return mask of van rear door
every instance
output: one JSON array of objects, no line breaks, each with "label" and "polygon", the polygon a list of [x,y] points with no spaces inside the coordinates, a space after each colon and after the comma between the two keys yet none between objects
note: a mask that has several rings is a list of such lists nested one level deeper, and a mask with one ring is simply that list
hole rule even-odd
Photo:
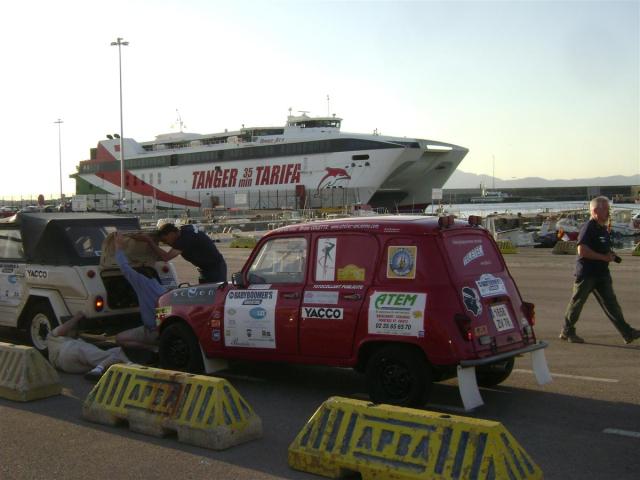
[{"label": "van rear door", "polygon": [[452,230],[443,232],[443,242],[450,264],[451,278],[459,293],[460,311],[470,322],[465,322],[463,316],[461,323],[467,326],[466,333],[473,345],[475,351],[481,357],[506,351],[521,347],[523,343],[520,321],[522,314],[522,301],[514,282],[495,243],[485,230],[471,228],[462,230]]}]

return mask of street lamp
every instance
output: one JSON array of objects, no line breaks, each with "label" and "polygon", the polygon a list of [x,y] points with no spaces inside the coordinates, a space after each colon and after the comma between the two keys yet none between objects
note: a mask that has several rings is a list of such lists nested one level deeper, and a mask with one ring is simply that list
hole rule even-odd
[{"label": "street lamp", "polygon": [[123,132],[123,118],[122,95],[122,77],[121,54],[121,46],[126,46],[130,43],[124,40],[120,37],[109,45],[118,47],[119,69],[119,81],[120,103],[120,168],[121,178],[120,201],[125,202],[125,187],[124,164],[124,148],[123,141],[124,137]]},{"label": "street lamp", "polygon": [[54,122],[53,123],[58,125],[59,147],[59,167],[60,189],[60,202],[63,203],[63,199],[62,176],[62,167],[61,144],[61,123],[65,123],[59,118]]}]

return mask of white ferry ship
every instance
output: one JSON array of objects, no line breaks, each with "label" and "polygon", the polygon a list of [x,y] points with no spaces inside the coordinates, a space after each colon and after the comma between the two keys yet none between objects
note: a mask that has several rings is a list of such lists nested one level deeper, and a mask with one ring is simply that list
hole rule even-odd
[{"label": "white ferry ship", "polygon": [[[298,116],[289,115],[285,127],[243,128],[237,131],[212,134],[200,134],[181,132],[158,135],[154,141],[138,142],[130,138],[123,139],[125,200],[128,209],[139,212],[156,208],[205,208],[219,206],[230,208],[307,208],[334,207],[352,204],[369,204],[376,207],[420,207],[431,203],[432,188],[441,188],[468,152],[466,148],[437,141],[372,134],[353,134],[339,131],[342,119],[334,116],[311,117],[304,112]],[[116,205],[121,192],[120,138],[107,138],[91,150],[91,160],[80,161],[76,175],[76,193],[92,199],[92,208],[108,210]]]}]

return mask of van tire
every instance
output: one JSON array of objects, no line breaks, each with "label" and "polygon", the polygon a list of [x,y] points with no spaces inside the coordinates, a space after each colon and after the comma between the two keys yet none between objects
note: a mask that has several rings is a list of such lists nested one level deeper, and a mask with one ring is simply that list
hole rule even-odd
[{"label": "van tire", "polygon": [[366,371],[366,383],[369,396],[374,403],[384,403],[403,406],[418,407],[423,405],[433,382],[433,376],[432,371],[423,353],[415,347],[394,344],[382,347],[372,354],[367,364]]},{"label": "van tire", "polygon": [[200,373],[204,370],[204,366],[202,358],[202,354],[198,340],[189,326],[183,323],[173,323],[165,328],[160,335],[159,358],[161,368],[172,370]]},{"label": "van tire", "polygon": [[514,367],[514,358],[511,358],[505,361],[492,364],[481,367],[476,367],[476,378],[478,386],[483,387],[493,387],[505,381],[510,375]]},{"label": "van tire", "polygon": [[26,332],[29,341],[33,347],[46,357],[48,357],[48,352],[46,340],[48,333],[54,329],[59,323],[51,307],[47,301],[38,301],[29,307],[25,321]]}]

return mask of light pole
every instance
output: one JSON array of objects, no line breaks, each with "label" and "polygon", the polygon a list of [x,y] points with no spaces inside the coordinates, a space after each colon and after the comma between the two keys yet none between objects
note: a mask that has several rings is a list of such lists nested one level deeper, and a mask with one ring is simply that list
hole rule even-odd
[{"label": "light pole", "polygon": [[119,81],[120,103],[120,168],[121,178],[120,201],[125,202],[125,186],[124,163],[124,150],[123,139],[124,141],[123,129],[122,84],[121,48],[121,46],[126,46],[130,43],[124,40],[119,36],[115,42],[111,42],[111,46],[118,46],[119,72]]},{"label": "light pole", "polygon": [[62,167],[61,144],[61,124],[65,122],[59,118],[53,123],[58,125],[59,148],[59,168],[60,190],[60,200],[61,204],[63,203],[63,199],[62,176]]}]

